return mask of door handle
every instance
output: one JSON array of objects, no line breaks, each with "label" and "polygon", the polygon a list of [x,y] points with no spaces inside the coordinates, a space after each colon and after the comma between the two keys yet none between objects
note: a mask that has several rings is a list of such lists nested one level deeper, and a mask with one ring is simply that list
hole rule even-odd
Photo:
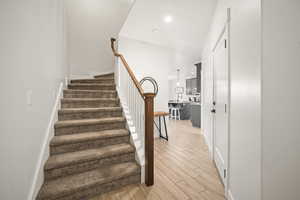
[{"label": "door handle", "polygon": [[212,109],[211,112],[212,113],[216,114],[214,113],[216,113],[216,109]]}]

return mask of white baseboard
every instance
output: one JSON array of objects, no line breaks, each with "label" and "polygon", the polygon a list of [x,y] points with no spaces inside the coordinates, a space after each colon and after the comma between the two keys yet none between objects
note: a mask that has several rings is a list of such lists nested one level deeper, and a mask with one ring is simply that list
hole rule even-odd
[{"label": "white baseboard", "polygon": [[228,200],[234,200],[232,193],[229,189],[228,192]]},{"label": "white baseboard", "polygon": [[54,135],[54,124],[57,120],[57,114],[59,107],[60,109],[60,104],[63,93],[63,91],[65,84],[64,82],[61,82],[59,86],[56,98],[55,103],[52,110],[50,120],[49,122],[46,130],[44,139],[36,168],[34,176],[33,181],[28,198],[26,199],[29,200],[35,200],[38,193],[44,181],[44,166],[50,154],[49,148],[49,144]]},{"label": "white baseboard", "polygon": [[209,152],[212,159],[212,155],[211,155],[213,151],[211,142],[208,137],[204,132],[203,134],[204,140],[206,144],[208,147]]}]

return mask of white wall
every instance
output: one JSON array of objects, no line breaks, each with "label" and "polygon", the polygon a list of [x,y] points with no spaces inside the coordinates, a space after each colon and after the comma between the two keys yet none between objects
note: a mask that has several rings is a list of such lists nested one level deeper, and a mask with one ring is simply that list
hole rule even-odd
[{"label": "white wall", "polygon": [[147,76],[153,77],[157,82],[159,87],[158,95],[155,98],[155,102],[154,109],[162,111],[168,111],[169,89],[168,80],[167,76],[170,68],[172,65],[172,52],[170,49],[156,45],[152,45],[152,44],[122,37],[121,37],[119,41],[119,52],[123,54],[129,65],[133,71],[139,81],[140,80]]},{"label": "white wall", "polygon": [[261,13],[260,0],[219,0],[218,3],[205,50],[202,58],[204,62],[203,71],[206,77],[204,82],[205,92],[203,101],[204,121],[204,132],[207,138],[212,138],[211,125],[211,121],[205,119],[209,119],[211,106],[211,92],[208,87],[211,86],[211,69],[212,65],[211,58],[211,50],[226,21],[226,9],[231,7],[230,43],[231,75],[231,95],[230,146],[229,188],[235,200],[261,200],[261,168],[260,164],[261,154],[261,95],[260,85],[261,73],[261,54],[260,50],[261,32]]},{"label": "white wall", "polygon": [[299,188],[300,184],[300,158],[299,154],[300,150],[300,136],[299,132],[300,128],[299,118],[300,108],[299,110],[300,95],[299,91],[300,81],[299,77],[300,73],[300,26],[299,22],[300,18],[300,0],[289,0],[285,1],[279,0],[262,0],[263,38],[263,65],[262,76],[263,82],[262,95],[263,108],[262,106],[263,156],[263,200],[279,200],[283,199],[290,200],[295,200],[300,198],[300,192]]},{"label": "white wall", "polygon": [[[0,36],[0,83],[1,97],[0,108],[1,112],[0,119],[0,158],[1,162],[0,167],[0,199],[7,200],[23,200],[29,198],[30,190],[33,184],[33,178],[35,173],[38,169],[37,163],[40,155],[50,117],[51,111],[55,101],[57,90],[67,73],[67,69],[64,66],[63,2],[60,0],[29,0],[25,1],[11,0],[0,1],[0,17],[1,31]],[[26,105],[27,94],[32,90],[32,105]]]},{"label": "white wall", "polygon": [[110,37],[117,37],[120,31],[122,26],[125,21],[133,2],[132,0],[65,0],[66,4],[68,27],[67,25],[68,33],[68,48],[69,56],[68,60],[71,71],[71,75],[74,77],[79,77],[104,73],[113,72],[114,68],[114,61],[110,45]]},{"label": "white wall", "polygon": [[155,99],[155,110],[168,111],[168,101],[176,97],[175,91],[177,80],[177,76],[176,69],[180,68],[180,86],[186,88],[186,78],[195,77],[196,75],[196,68],[194,64],[197,63],[198,60],[191,56],[185,54],[174,49],[158,45],[129,38],[120,35],[119,46],[119,52],[122,53],[132,69],[139,80],[146,76],[150,76],[154,78],[158,83],[159,87],[159,91],[158,95]]},{"label": "white wall", "polygon": [[179,51],[173,50],[172,62],[173,62],[172,66],[170,68],[168,76],[168,77],[173,79],[168,83],[172,84],[169,86],[171,90],[170,90],[172,93],[168,95],[172,98],[169,98],[173,100],[177,98],[177,96],[175,92],[175,88],[177,87],[177,69],[180,69],[179,80],[179,87],[184,87],[184,90],[183,99],[187,101],[188,97],[186,94],[186,79],[192,78],[196,78],[196,68],[195,64],[200,62],[199,56],[200,58],[201,54],[199,53],[198,57],[194,56],[190,55],[192,54],[184,53]]},{"label": "white wall", "polygon": [[[155,79],[158,85],[159,90],[157,95],[154,99],[154,111],[163,111],[168,112],[169,90],[169,85],[168,76],[170,68],[173,66],[173,52],[171,49],[164,47],[124,37],[120,37],[118,45],[118,51],[123,54],[129,65],[134,73],[136,77],[139,81],[143,78],[149,76]],[[153,86],[149,83],[145,81],[143,88],[145,92],[153,92]],[[156,127],[154,127],[155,137],[158,137],[159,133]],[[161,130],[164,132],[164,125]],[[165,119],[168,120],[168,118]]]}]

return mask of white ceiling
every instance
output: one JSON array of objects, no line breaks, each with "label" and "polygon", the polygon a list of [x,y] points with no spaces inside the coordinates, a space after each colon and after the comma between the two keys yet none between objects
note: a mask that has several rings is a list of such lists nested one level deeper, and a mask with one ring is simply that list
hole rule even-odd
[{"label": "white ceiling", "polygon": [[[136,1],[120,33],[121,36],[152,43],[173,48],[177,50],[198,56],[200,58],[209,29],[217,0],[136,0]],[[173,21],[169,23],[165,23],[164,18],[167,16],[172,16]]]}]

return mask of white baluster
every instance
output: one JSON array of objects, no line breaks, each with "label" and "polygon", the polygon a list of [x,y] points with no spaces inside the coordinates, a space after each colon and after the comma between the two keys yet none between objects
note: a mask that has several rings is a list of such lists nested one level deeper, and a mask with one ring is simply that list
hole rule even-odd
[{"label": "white baluster", "polygon": [[[119,91],[118,91],[120,96],[122,105],[126,113],[127,121],[131,123],[129,124],[130,128],[134,127],[135,131],[136,132],[131,134],[137,134],[135,138],[134,137],[134,142],[138,142],[136,144],[139,152],[141,152],[142,159],[144,157],[145,139],[145,103],[143,98],[140,94],[138,89],[135,85],[129,74],[126,69],[123,65],[121,61],[119,61],[119,66],[118,71],[119,75],[118,84]],[[140,161],[143,162],[143,159]]]}]

